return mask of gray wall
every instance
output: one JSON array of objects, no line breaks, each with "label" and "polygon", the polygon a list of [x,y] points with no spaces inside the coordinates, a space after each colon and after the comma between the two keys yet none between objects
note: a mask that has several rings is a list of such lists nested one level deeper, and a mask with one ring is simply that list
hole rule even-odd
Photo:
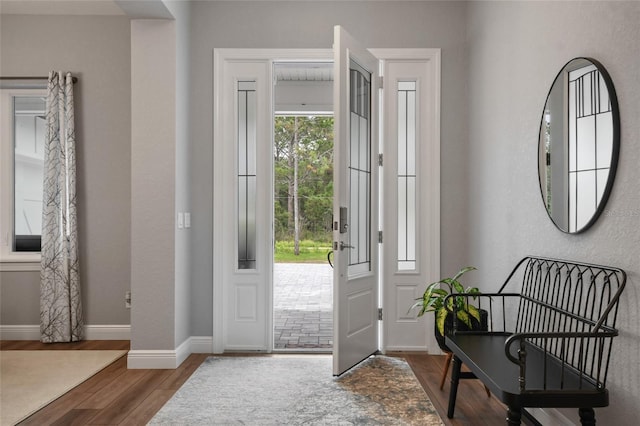
[{"label": "gray wall", "polygon": [[132,285],[131,346],[133,350],[175,349],[190,337],[191,271],[190,267],[191,229],[179,228],[175,224],[178,213],[190,212],[190,137],[189,114],[191,107],[189,103],[190,69],[190,3],[165,2],[175,20],[135,19],[131,21],[132,93],[132,208],[131,212],[132,224],[131,246],[132,256]]},{"label": "gray wall", "polygon": [[131,22],[132,139],[131,148],[132,177],[131,234],[131,279],[132,285],[131,346],[133,350],[175,349],[175,220],[176,108],[175,85],[176,77],[175,22],[166,20],[149,20],[139,19]]},{"label": "gray wall", "polygon": [[[611,403],[610,407],[597,410],[596,416],[605,424],[635,424],[640,414],[640,371],[637,360],[640,349],[639,281],[640,265],[640,144],[640,82],[638,78],[640,66],[640,2],[477,2],[469,2],[469,84],[468,157],[474,159],[469,164],[468,236],[465,241],[469,248],[468,262],[479,268],[476,277],[485,290],[495,290],[517,260],[529,253],[619,266],[626,270],[629,276],[618,319],[620,334],[615,343],[608,383]],[[618,95],[621,117],[621,151],[616,180],[605,212],[591,229],[579,235],[567,235],[557,230],[547,216],[540,196],[537,172],[537,143],[539,124],[546,96],[556,74],[570,58],[587,55],[601,61],[611,75]],[[574,409],[568,413],[575,420]]]},{"label": "gray wall", "polygon": [[442,212],[442,272],[454,273],[466,257],[464,236],[466,232],[466,133],[466,91],[465,84],[467,72],[466,23],[467,4],[460,2],[288,2],[198,2],[192,5],[192,47],[191,58],[192,70],[191,115],[193,148],[192,189],[193,216],[192,285],[192,336],[212,336],[212,145],[213,135],[212,54],[214,48],[332,48],[333,25],[341,24],[354,36],[370,47],[442,47]]},{"label": "gray wall", "polygon": [[[129,19],[125,17],[50,16],[2,15],[0,29],[0,74],[4,76],[46,76],[50,70],[69,70],[80,79],[75,87],[78,189],[78,217],[80,241],[81,277],[86,323],[92,325],[106,325],[129,324],[130,316],[124,305],[124,296],[130,285],[130,217],[131,201],[130,126],[131,122],[130,97],[130,32]],[[39,325],[39,272],[0,272],[1,288],[0,323],[4,325]]]},{"label": "gray wall", "polygon": [[[176,152],[175,212],[191,212],[190,170],[191,166],[191,127],[189,123],[191,108],[189,95],[191,62],[190,51],[191,32],[190,17],[190,4],[186,2],[173,1],[165,3],[176,20]],[[175,234],[176,245],[175,250],[175,347],[179,345],[191,336],[191,284],[192,228],[187,229],[176,229]]]}]

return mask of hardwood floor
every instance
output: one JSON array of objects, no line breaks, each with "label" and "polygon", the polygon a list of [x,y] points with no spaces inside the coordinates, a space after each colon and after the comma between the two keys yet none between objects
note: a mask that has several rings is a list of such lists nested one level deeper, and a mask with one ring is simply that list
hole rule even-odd
[{"label": "hardwood floor", "polygon": [[[127,370],[125,355],[94,376],[23,421],[19,425],[145,425],[202,363],[209,354],[192,354],[177,370]],[[505,425],[506,409],[497,399],[487,396],[481,383],[475,380],[464,380],[459,387],[455,419],[448,419],[446,415],[449,386],[448,380],[441,392],[439,385],[445,356],[418,354],[395,354],[391,355],[405,358],[413,370],[446,425]],[[31,341],[1,341],[0,350],[129,350],[129,341],[86,341],[75,343],[47,344]]]},{"label": "hardwood floor", "polygon": [[506,421],[506,406],[494,397],[488,397],[483,384],[478,380],[463,380],[459,383],[454,419],[447,419],[447,413],[450,385],[450,375],[446,380],[443,389],[439,389],[445,359],[444,355],[407,354],[402,355],[410,366],[438,412],[445,425],[458,426],[464,426],[504,425]]}]

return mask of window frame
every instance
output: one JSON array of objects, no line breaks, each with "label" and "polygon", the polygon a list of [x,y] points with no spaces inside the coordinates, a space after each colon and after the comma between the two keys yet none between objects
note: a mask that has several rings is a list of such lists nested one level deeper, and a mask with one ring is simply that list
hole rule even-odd
[{"label": "window frame", "polygon": [[13,250],[14,226],[14,180],[15,175],[14,158],[14,117],[13,98],[19,96],[28,96],[47,97],[47,88],[1,88],[0,93],[0,126],[1,130],[0,139],[0,271],[39,270],[41,257],[40,252],[17,252]]}]

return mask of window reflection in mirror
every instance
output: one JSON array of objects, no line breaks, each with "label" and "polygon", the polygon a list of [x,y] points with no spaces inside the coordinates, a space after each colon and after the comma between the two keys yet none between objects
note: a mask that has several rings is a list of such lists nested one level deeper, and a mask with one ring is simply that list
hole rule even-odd
[{"label": "window reflection in mirror", "polygon": [[550,90],[541,119],[539,146],[539,167],[540,187],[547,212],[557,227],[565,232],[576,233],[584,231],[594,223],[604,206],[613,182],[619,147],[619,116],[614,87],[606,71],[598,62],[591,59],[578,58],[569,62],[558,74]]}]

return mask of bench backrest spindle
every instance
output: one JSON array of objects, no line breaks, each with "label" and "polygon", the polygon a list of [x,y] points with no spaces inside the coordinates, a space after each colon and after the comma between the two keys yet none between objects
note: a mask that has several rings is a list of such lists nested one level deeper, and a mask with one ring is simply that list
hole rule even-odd
[{"label": "bench backrest spindle", "polygon": [[[518,264],[498,293],[503,293],[516,282],[521,282],[519,302],[514,333],[543,333],[541,336],[529,337],[527,341],[561,363],[563,367],[577,371],[582,378],[604,388],[611,351],[612,337],[618,333],[615,328],[618,306],[618,299],[626,281],[626,274],[620,269],[553,259],[533,257],[527,257]],[[575,338],[572,333],[593,333],[593,336]],[[561,337],[556,336],[552,338],[544,333],[563,333]]]}]

